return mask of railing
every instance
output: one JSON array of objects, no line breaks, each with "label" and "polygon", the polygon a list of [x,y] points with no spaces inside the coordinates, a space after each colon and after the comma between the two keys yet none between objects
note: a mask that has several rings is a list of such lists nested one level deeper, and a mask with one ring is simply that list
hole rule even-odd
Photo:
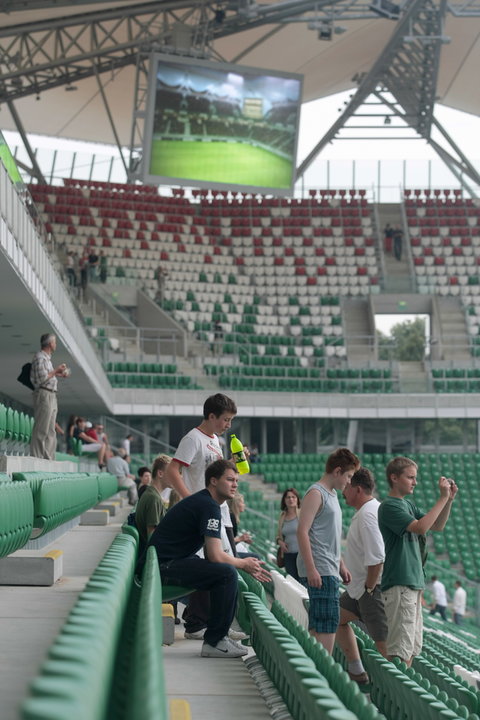
[{"label": "railing", "polygon": [[[135,455],[139,455],[143,456],[142,460],[145,465],[150,465],[150,456],[165,453],[171,455],[175,452],[175,448],[167,443],[157,439],[138,429],[127,424],[123,423],[112,417],[105,417],[103,420],[105,431],[107,433],[110,445],[114,447],[120,447],[122,441],[127,435],[132,434],[135,439],[132,451]],[[139,441],[142,447],[141,451],[137,451]]]},{"label": "railing", "polygon": [[4,166],[0,162],[0,221],[3,219],[5,232],[0,232],[0,243],[11,262],[44,312],[70,352],[83,365],[90,368],[89,376],[97,392],[107,405],[110,405],[110,387],[104,373],[100,362],[87,338],[83,324],[59,274],[52,264],[48,251],[28,210],[23,199],[13,185]]},{"label": "railing", "polygon": [[[310,189],[365,188],[370,202],[396,203],[402,201],[404,187],[416,187],[430,189],[461,189],[461,184],[441,159],[376,159],[329,160],[319,156],[301,179],[295,186],[295,197],[308,197]],[[77,161],[79,153],[58,149],[53,138],[51,148],[42,147],[42,154],[37,157],[44,175],[51,184],[61,185],[65,177],[123,183],[127,181],[126,173],[117,149],[114,145],[110,154],[101,154],[92,152],[92,147],[87,142],[82,150],[83,165]],[[55,167],[63,167],[64,171],[61,177],[55,174]],[[20,146],[11,145],[14,155]],[[478,168],[479,159],[470,161]],[[474,187],[476,193],[480,195],[480,188]],[[26,182],[30,182],[31,177],[26,177]]]},{"label": "railing", "polygon": [[180,358],[184,357],[185,349],[184,335],[180,332],[172,329],[165,329],[122,326],[106,326],[100,328],[92,326],[89,333],[96,343],[104,363],[111,362],[131,361],[138,362],[151,362],[170,361],[174,363]]}]

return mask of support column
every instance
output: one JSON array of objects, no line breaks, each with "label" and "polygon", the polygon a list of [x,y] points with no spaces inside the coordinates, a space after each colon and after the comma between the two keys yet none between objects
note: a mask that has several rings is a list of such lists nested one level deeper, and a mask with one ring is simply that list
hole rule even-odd
[{"label": "support column", "polygon": [[353,451],[355,451],[357,444],[358,424],[358,420],[350,420],[349,423],[347,437],[347,447]]},{"label": "support column", "polygon": [[268,453],[267,430],[267,422],[265,418],[262,418],[261,423],[261,453],[263,454]]},{"label": "support column", "polygon": [[99,76],[97,67],[94,64],[94,70],[97,83],[107,115],[115,140],[125,172],[128,177],[128,170],[126,162],[124,157],[122,148],[116,128],[110,108],[108,103],[103,85]]}]

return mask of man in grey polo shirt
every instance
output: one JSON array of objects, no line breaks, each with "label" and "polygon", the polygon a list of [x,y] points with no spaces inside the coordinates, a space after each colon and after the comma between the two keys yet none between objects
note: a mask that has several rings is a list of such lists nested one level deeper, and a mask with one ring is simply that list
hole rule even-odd
[{"label": "man in grey polo shirt", "polygon": [[55,460],[56,442],[55,426],[58,407],[57,402],[57,377],[68,377],[69,372],[65,362],[54,368],[52,362],[52,356],[56,349],[56,336],[50,332],[40,337],[41,350],[34,355],[29,379],[34,387],[33,397],[34,411],[34,423],[31,440],[30,451],[32,456],[51,460]]}]

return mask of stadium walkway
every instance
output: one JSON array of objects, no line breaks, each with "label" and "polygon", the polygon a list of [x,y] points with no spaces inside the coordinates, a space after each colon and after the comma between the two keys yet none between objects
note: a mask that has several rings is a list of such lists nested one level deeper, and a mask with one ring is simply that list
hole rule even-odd
[{"label": "stadium walkway", "polygon": [[[176,626],[175,641],[173,645],[164,647],[165,671],[165,682],[169,698],[184,698],[190,703],[192,720],[208,720],[213,717],[224,718],[231,720],[264,720],[271,719],[271,715],[242,659],[209,659],[200,657],[202,640],[186,640],[183,636],[183,626]],[[246,660],[253,652],[251,648]]]},{"label": "stadium walkway", "polygon": [[[1,720],[19,720],[19,705],[28,693],[28,688],[49,648],[90,576],[125,521],[130,509],[127,505],[110,522],[109,526],[77,526],[41,550],[27,553],[43,555],[54,549],[63,550],[63,576],[53,587],[26,587],[0,586],[0,676]],[[164,647],[165,677],[168,698],[183,698],[189,701],[193,720],[206,720],[212,717],[227,717],[231,720],[266,720],[271,717],[267,707],[242,660],[200,659],[201,641],[184,640],[182,626],[177,626],[175,644]]]}]

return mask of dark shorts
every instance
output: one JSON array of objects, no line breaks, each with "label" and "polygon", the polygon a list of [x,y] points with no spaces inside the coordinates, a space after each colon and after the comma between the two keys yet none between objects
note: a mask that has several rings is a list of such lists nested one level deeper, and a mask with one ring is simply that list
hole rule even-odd
[{"label": "dark shorts", "polygon": [[358,600],[350,597],[346,591],[340,596],[340,607],[358,617],[365,625],[370,635],[374,641],[386,641],[388,632],[387,619],[385,614],[383,602],[379,586],[377,586],[372,594],[365,592]]},{"label": "dark shorts", "polygon": [[340,614],[339,605],[339,579],[334,576],[322,576],[322,588],[311,587],[307,585],[310,603],[309,608],[309,630],[313,630],[317,633],[336,633],[338,627]]}]

